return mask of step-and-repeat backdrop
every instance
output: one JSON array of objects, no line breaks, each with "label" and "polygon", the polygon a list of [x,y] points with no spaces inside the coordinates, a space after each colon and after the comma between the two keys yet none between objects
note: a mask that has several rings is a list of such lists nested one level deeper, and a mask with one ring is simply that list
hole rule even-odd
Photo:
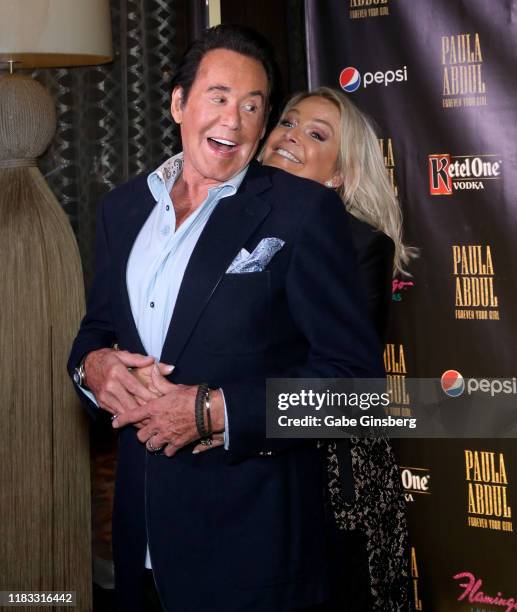
[{"label": "step-and-repeat backdrop", "polygon": [[[517,84],[517,1],[509,0],[306,0],[307,42],[310,86],[326,85],[341,89],[376,121],[383,158],[404,211],[406,242],[420,248],[420,257],[411,266],[412,277],[393,280],[392,322],[385,354],[386,371],[398,393],[398,403],[392,410],[402,417],[411,413],[411,396],[404,388],[405,378],[439,378],[447,370],[458,371],[456,388],[486,394],[486,410],[491,410],[499,394],[514,394],[517,414]],[[514,507],[517,502],[517,439],[480,439],[414,440],[396,441],[410,524],[410,556],[415,609],[430,612],[517,610],[517,543]]]}]

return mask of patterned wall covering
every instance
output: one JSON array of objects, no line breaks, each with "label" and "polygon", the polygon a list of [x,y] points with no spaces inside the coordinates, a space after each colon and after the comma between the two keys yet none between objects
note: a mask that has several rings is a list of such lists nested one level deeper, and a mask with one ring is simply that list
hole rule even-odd
[{"label": "patterned wall covering", "polygon": [[101,195],[128,179],[157,165],[179,145],[169,113],[170,78],[185,39],[184,26],[183,3],[170,0],[111,0],[114,52],[114,62],[96,67],[38,71],[37,76],[51,91],[56,102],[58,121],[57,133],[49,149],[40,161],[40,166],[57,198],[68,214],[79,243],[87,286],[92,278],[96,203]]}]

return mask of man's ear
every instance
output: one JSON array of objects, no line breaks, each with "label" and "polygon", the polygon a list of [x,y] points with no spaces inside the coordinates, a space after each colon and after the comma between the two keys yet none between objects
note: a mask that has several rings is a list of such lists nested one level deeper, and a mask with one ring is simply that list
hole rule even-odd
[{"label": "man's ear", "polygon": [[184,105],[183,100],[183,88],[180,86],[176,86],[172,92],[171,101],[171,113],[174,120],[179,126],[182,122],[183,110]]}]

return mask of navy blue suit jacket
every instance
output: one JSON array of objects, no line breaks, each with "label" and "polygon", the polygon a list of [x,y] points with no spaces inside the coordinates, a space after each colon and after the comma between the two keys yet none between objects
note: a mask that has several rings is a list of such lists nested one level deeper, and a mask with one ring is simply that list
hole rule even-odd
[{"label": "navy blue suit jacket", "polygon": [[[220,201],[201,235],[187,266],[160,360],[176,366],[170,381],[191,385],[204,382],[224,390],[229,422],[230,451],[221,447],[193,456],[189,445],[172,458],[148,453],[131,426],[120,432],[113,533],[116,579],[124,610],[138,610],[138,585],[148,541],[157,586],[164,606],[174,612],[225,611],[285,612],[323,601],[327,594],[323,530],[322,475],[319,453],[314,442],[266,439],[265,430],[265,380],[269,377],[383,377],[381,347],[368,319],[358,287],[355,254],[348,232],[347,215],[338,196],[318,184],[253,162],[237,194]],[[70,373],[87,352],[118,342],[121,348],[138,353],[145,353],[131,313],[126,283],[126,266],[133,242],[155,203],[144,175],[114,190],[103,199],[98,211],[96,272],[84,318],[69,360]],[[226,275],[225,271],[243,246],[251,252],[264,237],[278,237],[286,242],[263,272]]]}]

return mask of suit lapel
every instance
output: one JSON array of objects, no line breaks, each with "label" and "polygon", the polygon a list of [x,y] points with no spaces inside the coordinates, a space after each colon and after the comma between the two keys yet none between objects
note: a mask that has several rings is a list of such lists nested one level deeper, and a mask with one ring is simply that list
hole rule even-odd
[{"label": "suit lapel", "polygon": [[137,236],[152,210],[156,202],[148,187],[147,178],[140,185],[142,189],[136,189],[132,191],[125,205],[126,214],[127,229],[123,236],[121,243],[121,250],[119,260],[119,268],[117,271],[117,280],[120,285],[116,294],[121,296],[122,307],[122,311],[127,321],[127,328],[130,337],[132,350],[142,354],[147,354],[144,348],[135,323],[131,308],[127,285],[127,264],[133,246]]},{"label": "suit lapel", "polygon": [[238,193],[219,202],[206,225],[193,252],[185,272],[162,352],[161,360],[171,364],[176,364],[198,320],[230,264],[248,239],[270,211],[270,205],[256,195],[270,186],[270,180],[266,174],[258,172],[256,165],[252,164]]}]

